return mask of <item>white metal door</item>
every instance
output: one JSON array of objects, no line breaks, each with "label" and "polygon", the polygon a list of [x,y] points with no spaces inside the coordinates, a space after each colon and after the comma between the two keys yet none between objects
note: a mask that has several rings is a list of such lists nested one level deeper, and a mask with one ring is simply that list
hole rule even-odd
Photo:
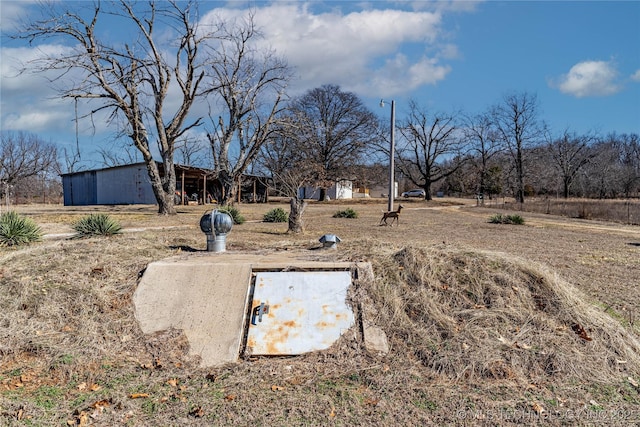
[{"label": "white metal door", "polygon": [[328,348],[349,328],[354,324],[353,312],[346,302],[347,291],[351,283],[351,275],[349,271],[320,271],[316,272],[262,272],[256,274],[255,286],[247,342],[247,349],[250,354],[259,355],[294,355]]}]

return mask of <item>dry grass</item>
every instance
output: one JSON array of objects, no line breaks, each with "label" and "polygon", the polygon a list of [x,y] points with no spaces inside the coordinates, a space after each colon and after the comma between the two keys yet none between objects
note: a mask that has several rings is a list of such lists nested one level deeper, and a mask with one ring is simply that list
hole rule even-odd
[{"label": "dry grass", "polygon": [[[365,316],[383,328],[390,339],[391,351],[386,357],[366,353],[357,330],[347,334],[328,351],[293,357],[252,359],[217,369],[199,369],[187,355],[187,344],[180,330],[144,337],[134,319],[131,297],[141,272],[149,262],[177,254],[203,250],[207,244],[197,225],[203,207],[184,207],[176,218],[158,218],[151,207],[117,207],[104,210],[129,228],[146,229],[112,237],[83,240],[51,239],[22,249],[0,249],[0,424],[5,425],[195,425],[517,425],[541,422],[551,425],[619,425],[639,422],[640,394],[633,382],[640,382],[640,345],[634,317],[625,314],[638,312],[638,247],[628,243],[640,242],[639,230],[607,224],[570,221],[546,215],[527,217],[526,227],[507,228],[487,223],[491,209],[459,209],[443,204],[415,202],[406,207],[398,227],[377,227],[385,202],[341,205],[358,211],[358,219],[332,218],[339,203],[315,204],[308,209],[306,234],[295,236],[286,234],[286,224],[259,222],[263,214],[278,204],[239,206],[249,222],[234,228],[228,239],[230,251],[269,251],[304,250],[319,247],[318,237],[327,232],[337,233],[345,242],[333,256],[338,260],[371,261],[376,276],[359,278],[353,299],[361,305]],[[94,208],[74,209],[22,207],[23,211],[54,232],[64,232],[72,221],[66,219],[91,212]]]},{"label": "dry grass", "polygon": [[640,200],[635,199],[621,200],[609,200],[577,199],[538,198],[527,200],[525,204],[509,203],[500,203],[498,198],[495,203],[487,202],[487,205],[501,206],[506,209],[514,209],[520,211],[542,213],[583,219],[611,221],[625,224],[640,225]]}]

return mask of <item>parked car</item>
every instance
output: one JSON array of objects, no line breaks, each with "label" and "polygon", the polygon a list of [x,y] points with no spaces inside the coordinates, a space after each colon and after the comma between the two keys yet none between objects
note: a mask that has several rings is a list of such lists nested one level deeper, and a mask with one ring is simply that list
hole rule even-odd
[{"label": "parked car", "polygon": [[425,198],[426,194],[424,189],[413,189],[402,193],[402,197],[420,197]]}]

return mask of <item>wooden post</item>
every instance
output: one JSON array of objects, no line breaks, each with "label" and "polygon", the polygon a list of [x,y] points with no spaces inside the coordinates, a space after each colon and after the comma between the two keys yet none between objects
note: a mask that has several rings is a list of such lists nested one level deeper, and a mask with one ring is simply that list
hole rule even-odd
[{"label": "wooden post", "polygon": [[255,203],[257,202],[256,185],[256,180],[254,177],[253,184],[253,202]]},{"label": "wooden post", "polygon": [[206,174],[203,174],[203,186],[202,197],[203,205],[207,204],[206,203]]},{"label": "wooden post", "polygon": [[184,201],[185,183],[185,172],[183,168],[181,176],[181,205],[184,205]]}]

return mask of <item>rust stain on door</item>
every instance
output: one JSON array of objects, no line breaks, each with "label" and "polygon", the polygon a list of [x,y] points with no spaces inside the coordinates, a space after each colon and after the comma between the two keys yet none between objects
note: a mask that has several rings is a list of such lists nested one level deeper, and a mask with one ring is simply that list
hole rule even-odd
[{"label": "rust stain on door", "polygon": [[256,284],[252,304],[252,315],[247,338],[247,350],[253,355],[291,355],[326,349],[330,346],[348,329],[354,324],[353,312],[346,302],[347,291],[351,283],[351,274],[347,271],[321,271],[317,272],[261,272],[256,274]]}]

